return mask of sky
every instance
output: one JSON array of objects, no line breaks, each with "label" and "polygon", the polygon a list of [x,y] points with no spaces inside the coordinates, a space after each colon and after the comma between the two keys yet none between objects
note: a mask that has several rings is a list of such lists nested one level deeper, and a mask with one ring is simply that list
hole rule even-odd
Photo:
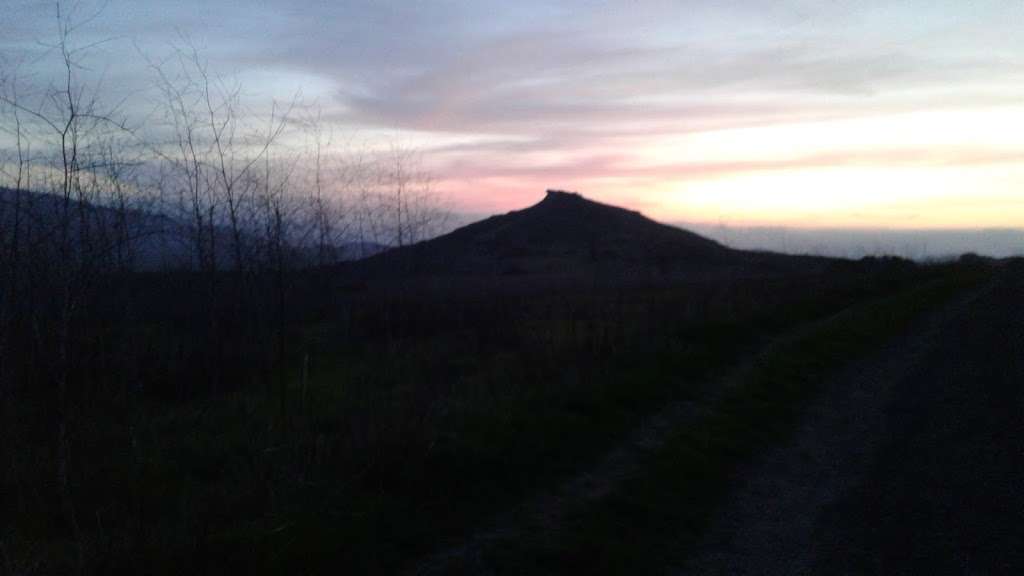
[{"label": "sky", "polygon": [[[638,1],[331,1],[111,0],[102,4],[80,2],[80,14],[99,14],[75,33],[81,43],[109,40],[91,49],[89,73],[102,74],[111,93],[144,93],[148,81],[143,56],[156,58],[184,36],[200,48],[214,70],[238,79],[250,98],[287,98],[297,91],[320,106],[335,131],[367,140],[394,140],[419,148],[445,196],[464,214],[487,214],[521,208],[540,200],[546,188],[575,190],[591,198],[636,209],[659,220],[729,226],[885,229],[1024,229],[1024,2],[1013,0],[843,1],[794,0]],[[3,0],[5,17],[0,26],[0,51],[31,59],[45,53],[38,40],[53,36],[54,2]]]}]

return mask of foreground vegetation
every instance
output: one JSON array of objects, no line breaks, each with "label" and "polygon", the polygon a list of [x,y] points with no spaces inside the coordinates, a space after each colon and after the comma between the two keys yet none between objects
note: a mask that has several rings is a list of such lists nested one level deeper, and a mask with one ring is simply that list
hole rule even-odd
[{"label": "foreground vegetation", "polygon": [[[554,552],[560,563],[580,557],[633,565],[629,542],[600,555],[593,549],[628,517],[638,537],[670,522],[696,530],[704,510],[677,506],[683,500],[705,502],[736,458],[757,448],[767,430],[781,429],[794,401],[806,394],[811,378],[865,348],[970,278],[964,266],[917,267],[885,262],[851,265],[828,276],[623,289],[568,289],[526,294],[472,293],[456,301],[411,290],[389,293],[324,291],[324,279],[312,273],[292,286],[285,347],[278,363],[274,323],[244,315],[252,307],[219,310],[216,332],[210,333],[209,316],[188,314],[190,277],[147,275],[97,311],[131,310],[132,314],[99,314],[74,356],[75,370],[62,404],[43,375],[5,397],[3,441],[2,551],[10,572],[118,571],[168,573],[196,570],[391,572],[500,513],[531,494],[590,465],[642,419],[672,400],[702,397],[711,382],[774,335],[851,308],[760,369],[761,376],[700,429],[686,431],[651,462],[651,477],[634,482],[606,509],[580,515],[580,540]],[[220,290],[247,292],[224,279]],[[687,490],[665,490],[685,477]]]},{"label": "foreground vegetation", "polygon": [[629,479],[606,498],[571,512],[564,528],[554,537],[536,538],[534,534],[493,545],[487,552],[485,564],[498,567],[497,573],[563,574],[568,573],[662,573],[666,566],[680,566],[708,526],[709,519],[727,493],[731,473],[750,456],[793,433],[800,407],[829,375],[899,334],[925,313],[984,281],[990,274],[989,270],[950,270],[922,284],[910,286],[854,305],[767,349],[722,398],[713,403],[703,417],[674,431],[665,444],[645,455],[641,473]]}]

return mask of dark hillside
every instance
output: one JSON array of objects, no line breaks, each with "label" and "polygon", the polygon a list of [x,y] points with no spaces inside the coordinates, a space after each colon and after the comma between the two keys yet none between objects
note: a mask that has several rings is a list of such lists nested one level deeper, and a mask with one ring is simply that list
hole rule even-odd
[{"label": "dark hillside", "polygon": [[829,263],[829,259],[796,257],[734,250],[691,232],[656,222],[637,212],[589,200],[576,193],[548,190],[543,200],[528,208],[490,217],[429,241],[393,250],[344,269],[355,277],[370,280],[392,279],[397,275],[409,277],[500,277],[508,280],[514,277],[556,279],[593,278],[609,281],[655,281],[758,276],[820,269]]}]

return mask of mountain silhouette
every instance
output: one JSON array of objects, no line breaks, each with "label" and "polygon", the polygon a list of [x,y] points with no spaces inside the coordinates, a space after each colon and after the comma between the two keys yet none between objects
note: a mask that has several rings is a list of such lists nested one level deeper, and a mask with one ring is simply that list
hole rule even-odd
[{"label": "mountain silhouette", "polygon": [[811,264],[823,264],[826,259],[734,250],[697,234],[649,219],[638,212],[589,200],[576,193],[549,189],[541,202],[524,209],[490,217],[431,240],[385,252],[347,268],[363,279],[387,277],[398,274],[409,276],[478,276],[570,278],[574,277],[601,278],[611,281],[624,280],[686,279],[723,274],[747,276],[800,270]]}]

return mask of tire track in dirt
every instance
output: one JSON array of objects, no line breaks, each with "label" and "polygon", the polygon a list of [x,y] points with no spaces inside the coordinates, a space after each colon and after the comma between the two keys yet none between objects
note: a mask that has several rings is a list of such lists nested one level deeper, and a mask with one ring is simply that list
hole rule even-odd
[{"label": "tire track in dirt", "polygon": [[673,402],[645,420],[629,434],[627,438],[608,452],[597,465],[567,480],[554,489],[535,496],[499,517],[488,526],[443,549],[417,561],[407,570],[406,574],[425,575],[460,573],[485,574],[491,571],[484,559],[485,551],[529,534],[531,538],[547,542],[556,541],[565,528],[567,515],[573,510],[578,510],[607,497],[625,481],[642,469],[645,455],[657,451],[679,428],[700,422],[725,395],[745,381],[760,359],[799,339],[848,312],[844,310],[833,315],[807,323],[776,337],[721,378],[706,384],[699,400]]},{"label": "tire track in dirt", "polygon": [[806,406],[795,434],[785,444],[766,450],[738,468],[729,499],[715,517],[707,534],[692,554],[681,574],[832,574],[842,570],[841,566],[829,562],[824,550],[843,546],[842,537],[821,521],[843,498],[864,484],[877,449],[890,437],[889,410],[900,389],[950,336],[950,329],[992,298],[999,283],[995,280],[930,314],[875,354],[850,366],[824,382],[819,392]]}]

